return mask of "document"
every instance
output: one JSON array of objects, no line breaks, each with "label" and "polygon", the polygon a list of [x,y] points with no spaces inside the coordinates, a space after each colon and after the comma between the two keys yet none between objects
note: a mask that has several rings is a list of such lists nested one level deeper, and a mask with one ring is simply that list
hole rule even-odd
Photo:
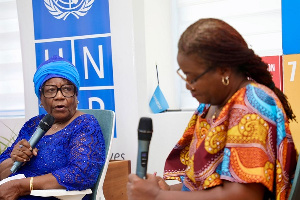
[{"label": "document", "polygon": [[0,185],[1,185],[9,181],[19,179],[26,178],[24,174],[19,174],[9,177],[6,178],[0,181]]}]

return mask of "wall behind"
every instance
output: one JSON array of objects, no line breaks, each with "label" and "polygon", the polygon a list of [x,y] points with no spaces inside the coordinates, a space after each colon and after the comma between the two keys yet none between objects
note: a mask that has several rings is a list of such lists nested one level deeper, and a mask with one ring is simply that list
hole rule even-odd
[{"label": "wall behind", "polygon": [[20,116],[24,115],[24,90],[23,79],[22,64],[20,38],[19,30],[18,17],[15,0],[2,0],[0,3],[0,69],[0,117],[13,117]]},{"label": "wall behind", "polygon": [[[175,80],[176,73],[174,65],[173,43],[172,24],[172,0],[165,1],[157,0],[132,0],[133,16],[134,46],[134,61],[136,77],[137,97],[137,106],[138,117],[151,117],[153,121],[153,134],[150,146],[148,168],[148,173],[158,172],[158,175],[162,175],[165,160],[169,152],[180,137],[188,121],[193,112],[175,112],[156,114],[152,114],[149,107],[149,102],[157,85],[157,81],[155,65],[158,64],[159,78],[160,86],[171,108],[176,108],[178,104],[175,94],[176,87]],[[133,138],[127,140],[131,145],[135,152],[130,158],[133,160],[132,171],[135,172],[137,151],[137,131],[138,123],[134,124],[135,129]],[[124,124],[128,120],[123,118]]]},{"label": "wall behind", "polygon": [[[250,47],[260,56],[269,56],[282,55],[282,42],[281,19],[281,0],[248,0],[244,1],[236,0],[215,0],[211,1],[205,0],[178,0],[176,1],[177,18],[173,18],[176,22],[177,33],[176,37],[179,38],[182,32],[190,25],[201,18],[218,18],[223,20],[228,23],[240,32]],[[185,83],[181,81],[180,107],[183,108],[188,108],[195,107],[198,103],[185,88]]]}]

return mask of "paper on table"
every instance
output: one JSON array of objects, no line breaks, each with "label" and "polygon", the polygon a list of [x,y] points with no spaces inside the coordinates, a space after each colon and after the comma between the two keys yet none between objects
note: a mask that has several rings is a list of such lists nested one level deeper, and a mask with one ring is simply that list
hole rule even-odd
[{"label": "paper on table", "polygon": [[81,191],[67,191],[64,189],[50,189],[48,190],[32,190],[30,195],[35,196],[48,197],[53,196],[59,199],[64,200],[80,200],[87,194],[91,194],[93,190],[89,189]]},{"label": "paper on table", "polygon": [[[35,196],[39,196],[44,197],[54,196],[60,199],[65,200],[79,200],[83,198],[86,194],[91,194],[92,192],[92,190],[91,189],[87,189],[82,191],[67,191],[64,189],[50,189],[48,190],[33,190],[31,191],[31,195]],[[14,180],[25,178],[26,178],[24,174],[18,174],[11,177],[6,178],[1,181],[0,180],[0,185],[1,185],[9,181]]]},{"label": "paper on table", "polygon": [[19,179],[26,178],[24,174],[19,174],[9,177],[6,178],[0,181],[0,185],[1,185],[9,181]]},{"label": "paper on table", "polygon": [[91,194],[92,192],[92,190],[90,189],[80,191],[76,190],[72,191],[67,191],[64,189],[50,189],[46,190],[32,190],[31,195],[38,196],[48,197],[49,196],[61,196],[68,195],[87,194]]}]

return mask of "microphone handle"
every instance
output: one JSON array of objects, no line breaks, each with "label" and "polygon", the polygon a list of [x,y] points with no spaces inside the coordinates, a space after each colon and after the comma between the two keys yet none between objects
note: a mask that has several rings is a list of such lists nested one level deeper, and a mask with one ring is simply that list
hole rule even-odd
[{"label": "microphone handle", "polygon": [[[30,138],[29,143],[33,150],[34,147],[35,149],[35,147],[38,142],[44,135],[46,131],[45,131],[38,126],[32,137]],[[23,162],[15,161],[11,169],[9,170],[13,173],[15,173],[21,166]]]},{"label": "microphone handle", "polygon": [[149,147],[150,141],[144,140],[138,140],[138,156],[136,172],[137,176],[139,176],[141,178],[146,178],[147,170],[148,157]]},{"label": "microphone handle", "polygon": [[22,164],[22,162],[16,161],[13,163],[13,165],[10,170],[13,174],[14,173],[19,169]]},{"label": "microphone handle", "polygon": [[38,126],[36,130],[28,142],[29,142],[29,143],[32,148],[33,149],[34,149],[39,140],[43,137],[46,132],[46,131],[42,129]]}]

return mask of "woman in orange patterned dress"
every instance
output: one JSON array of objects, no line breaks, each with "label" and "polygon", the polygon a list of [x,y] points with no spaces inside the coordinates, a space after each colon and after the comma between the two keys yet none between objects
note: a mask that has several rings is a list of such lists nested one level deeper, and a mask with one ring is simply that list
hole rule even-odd
[{"label": "woman in orange patterned dress", "polygon": [[168,156],[165,166],[164,179],[174,179],[182,182],[177,185],[168,186],[161,178],[148,174],[148,179],[143,180],[132,174],[129,176],[128,195],[130,200],[162,199],[203,199],[207,200],[230,199],[254,200],[287,199],[289,194],[296,166],[296,159],[297,155],[289,127],[289,120],[295,120],[295,116],[285,96],[275,85],[265,63],[248,46],[240,34],[232,27],[223,21],[209,18],[200,20],[191,25],[182,35],[179,42],[177,59],[180,67],[177,71],[181,78],[185,80],[187,88],[200,104],[197,110],[192,117],[182,137]]}]

